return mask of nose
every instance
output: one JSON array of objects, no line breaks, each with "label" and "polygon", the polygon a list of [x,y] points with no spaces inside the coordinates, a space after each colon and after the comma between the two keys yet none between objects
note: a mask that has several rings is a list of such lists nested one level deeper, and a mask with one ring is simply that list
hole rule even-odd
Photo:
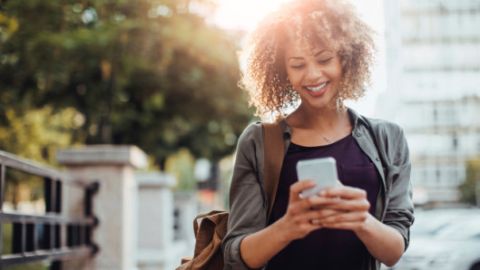
[{"label": "nose", "polygon": [[321,66],[313,64],[314,65],[309,65],[308,70],[307,68],[306,80],[310,85],[310,83],[313,84],[318,83],[320,80],[324,78],[325,74],[324,75],[324,70]]}]

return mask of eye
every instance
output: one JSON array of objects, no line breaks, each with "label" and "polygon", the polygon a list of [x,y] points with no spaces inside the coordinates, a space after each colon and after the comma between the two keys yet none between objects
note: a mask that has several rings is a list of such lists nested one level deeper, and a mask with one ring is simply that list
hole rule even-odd
[{"label": "eye", "polygon": [[301,69],[305,66],[302,64],[298,65],[291,65],[290,67],[293,69]]},{"label": "eye", "polygon": [[318,59],[317,62],[321,64],[327,64],[335,57],[327,57],[329,58]]}]

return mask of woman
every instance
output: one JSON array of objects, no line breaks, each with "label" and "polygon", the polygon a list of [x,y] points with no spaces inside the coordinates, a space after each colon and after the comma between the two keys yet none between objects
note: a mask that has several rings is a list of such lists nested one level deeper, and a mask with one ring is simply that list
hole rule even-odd
[{"label": "woman", "polygon": [[[410,165],[408,149],[402,130],[396,125],[388,122],[366,118],[343,105],[345,99],[357,99],[363,95],[365,85],[369,80],[374,48],[369,27],[361,20],[348,3],[336,0],[297,0],[288,3],[265,19],[253,34],[250,40],[246,72],[243,82],[259,115],[275,114],[282,115],[285,110],[291,108],[296,109],[281,120],[285,141],[286,151],[271,215],[267,217],[268,205],[263,187],[263,147],[262,128],[259,122],[246,128],[239,140],[230,194],[230,214],[227,234],[222,245],[226,269],[333,269],[379,269],[380,262],[393,266],[399,259],[409,244],[409,228],[413,222],[413,208],[410,185]],[[295,168],[298,160],[334,156],[342,186],[328,189],[313,197],[303,199],[299,193],[315,185],[306,179],[297,179]]]}]

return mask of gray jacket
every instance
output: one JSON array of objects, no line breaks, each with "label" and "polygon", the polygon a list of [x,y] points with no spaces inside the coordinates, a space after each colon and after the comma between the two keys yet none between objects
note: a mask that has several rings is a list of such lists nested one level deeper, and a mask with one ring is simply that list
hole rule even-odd
[{"label": "gray jacket", "polygon": [[[411,167],[407,143],[402,130],[398,125],[385,121],[363,117],[352,110],[348,109],[353,126],[352,135],[360,147],[374,164],[381,178],[381,187],[375,207],[375,217],[387,225],[399,231],[405,240],[405,250],[409,243],[409,229],[414,220],[410,176]],[[267,227],[267,203],[263,185],[263,139],[261,123],[257,122],[248,126],[241,135],[238,142],[235,162],[230,191],[230,213],[227,233],[222,244],[226,270],[235,269],[233,270],[249,269],[243,261],[240,255],[240,243],[244,237]],[[371,270],[376,270],[380,269],[380,263],[370,255],[358,269]],[[290,143],[290,128],[283,120],[281,124],[284,132],[285,152]]]}]

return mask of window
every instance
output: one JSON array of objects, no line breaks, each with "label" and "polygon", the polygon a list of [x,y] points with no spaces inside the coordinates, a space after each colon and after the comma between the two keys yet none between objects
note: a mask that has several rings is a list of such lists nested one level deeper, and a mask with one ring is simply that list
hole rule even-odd
[{"label": "window", "polygon": [[453,150],[458,150],[458,137],[456,133],[454,133],[452,137],[452,144]]}]

